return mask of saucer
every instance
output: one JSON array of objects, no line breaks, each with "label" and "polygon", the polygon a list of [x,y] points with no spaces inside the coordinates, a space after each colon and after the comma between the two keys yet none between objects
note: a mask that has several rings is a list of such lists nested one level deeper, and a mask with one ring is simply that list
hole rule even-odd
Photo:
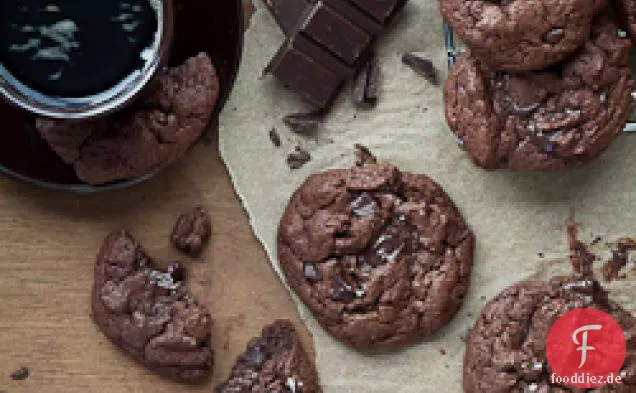
[{"label": "saucer", "polygon": [[[242,53],[244,24],[242,0],[228,0],[220,2],[201,0],[175,0],[175,14],[174,41],[168,65],[175,66],[180,64],[186,59],[201,52],[207,52],[213,61],[220,79],[220,99],[209,123],[216,122],[234,84]],[[72,167],[66,164],[54,153],[40,136],[35,128],[35,116],[0,101],[0,171],[16,179],[50,189],[87,193],[127,187],[152,177],[154,173],[138,178],[96,186],[88,185],[77,178]]]}]

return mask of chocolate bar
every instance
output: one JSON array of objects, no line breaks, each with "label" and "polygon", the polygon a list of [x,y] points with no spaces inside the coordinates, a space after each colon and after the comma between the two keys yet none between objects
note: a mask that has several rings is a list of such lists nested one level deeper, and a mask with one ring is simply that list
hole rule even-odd
[{"label": "chocolate bar", "polygon": [[311,3],[309,0],[264,0],[264,2],[270,12],[281,29],[286,35],[291,31],[301,18],[306,10],[310,7]]},{"label": "chocolate bar", "polygon": [[[265,73],[271,73],[287,86],[295,90],[319,108],[324,109],[329,106],[346,80],[352,77],[368,60],[374,44],[387,25],[403,6],[407,0],[265,0],[268,7],[283,30],[288,36],[285,42],[265,69]],[[299,11],[303,4],[305,8],[303,12]]]}]

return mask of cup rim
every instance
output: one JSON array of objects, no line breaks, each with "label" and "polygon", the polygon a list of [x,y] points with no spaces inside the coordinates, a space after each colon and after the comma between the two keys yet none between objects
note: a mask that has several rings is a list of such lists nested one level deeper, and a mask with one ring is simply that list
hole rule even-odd
[{"label": "cup rim", "polygon": [[135,70],[114,86],[102,92],[82,97],[58,97],[42,93],[26,85],[19,80],[0,63],[0,99],[4,99],[7,103],[37,116],[61,120],[83,120],[103,116],[116,111],[134,100],[147,85],[169,56],[172,42],[174,23],[174,10],[172,0],[150,0],[160,2],[161,6],[160,20],[157,33],[158,37],[155,41],[151,49],[153,57],[141,70]]}]

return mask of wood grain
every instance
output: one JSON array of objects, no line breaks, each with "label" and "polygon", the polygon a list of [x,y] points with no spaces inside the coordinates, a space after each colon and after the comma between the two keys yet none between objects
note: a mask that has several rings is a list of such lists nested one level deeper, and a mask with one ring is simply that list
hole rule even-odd
[{"label": "wood grain", "polygon": [[[254,238],[245,215],[218,154],[218,146],[215,133],[206,143],[198,144],[183,161],[144,184],[129,189],[94,195],[80,196],[43,190],[0,177],[0,391],[11,393],[129,392],[134,393],[212,392],[212,386],[227,376],[237,354],[243,350],[249,338],[258,334],[263,326],[280,317],[290,318],[298,327],[302,326],[294,304],[272,270],[260,245]],[[205,385],[190,387],[164,380],[148,372],[124,356],[106,340],[89,318],[89,298],[96,252],[103,238],[109,231],[124,228],[131,230],[153,256],[166,262],[182,257],[169,247],[169,234],[177,215],[200,203],[211,212],[213,227],[212,241],[200,260],[188,261],[190,287],[195,295],[210,308],[216,322],[213,330],[216,365],[214,379]],[[8,376],[20,366],[28,366],[31,373],[25,381],[13,381]],[[308,347],[311,339],[302,329],[303,340]]]}]

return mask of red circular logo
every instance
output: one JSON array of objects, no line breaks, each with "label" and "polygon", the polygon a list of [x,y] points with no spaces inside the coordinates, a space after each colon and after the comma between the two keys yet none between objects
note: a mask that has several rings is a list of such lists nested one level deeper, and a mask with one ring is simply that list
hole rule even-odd
[{"label": "red circular logo", "polygon": [[552,384],[560,384],[583,388],[592,388],[610,384],[617,384],[621,383],[620,371],[626,356],[626,342],[623,331],[617,322],[609,315],[600,310],[591,309],[576,309],[567,313],[553,325],[548,335],[546,346],[547,359],[552,370],[551,380]]}]

